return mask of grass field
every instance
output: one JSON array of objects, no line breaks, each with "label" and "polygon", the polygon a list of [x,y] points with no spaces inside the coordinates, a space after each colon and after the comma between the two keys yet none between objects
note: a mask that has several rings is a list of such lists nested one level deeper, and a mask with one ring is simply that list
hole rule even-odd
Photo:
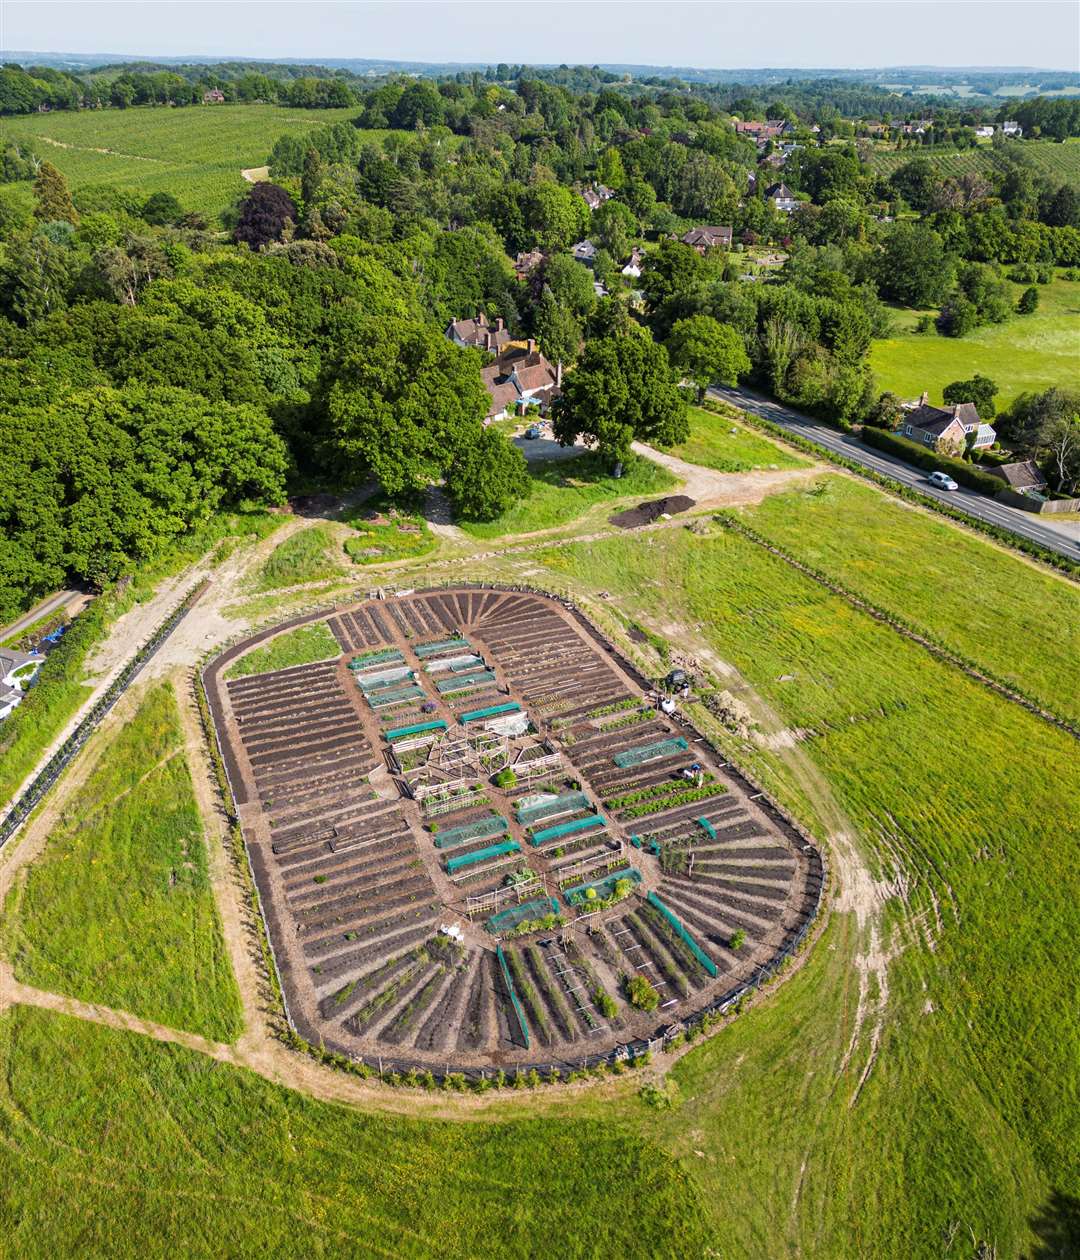
[{"label": "grass field", "polygon": [[74,190],[86,184],[108,184],[133,188],[147,196],[158,191],[172,192],[186,209],[217,216],[247,188],[240,170],[264,165],[276,140],[285,133],[303,134],[327,124],[354,116],[357,110],[301,110],[271,105],[254,104],[174,109],[147,107],[12,117],[3,119],[4,135],[13,140],[30,140],[40,154],[64,173]]},{"label": "grass field", "polygon": [[[943,387],[954,381],[968,379],[977,373],[988,376],[1000,386],[995,405],[1002,411],[1022,392],[1069,385],[1077,379],[1077,356],[1080,343],[1080,283],[1058,279],[1049,285],[1039,285],[1040,307],[1033,315],[1015,317],[1002,324],[984,326],[963,339],[911,332],[917,313],[900,313],[901,332],[891,338],[874,342],[869,359],[879,389],[892,391],[904,398],[917,398],[925,388],[932,402],[940,404]],[[1011,285],[1014,300],[1025,286]]]},{"label": "grass field", "polygon": [[529,463],[530,495],[491,522],[457,521],[460,528],[473,537],[484,539],[556,528],[574,521],[598,504],[624,497],[659,494],[675,485],[675,477],[651,461],[635,457],[626,463],[623,476],[616,480],[596,456],[586,455],[562,460],[534,460]]},{"label": "grass field", "polygon": [[258,648],[240,658],[226,670],[225,678],[235,678],[264,673],[289,667],[334,658],[340,655],[340,648],[325,622],[319,622],[312,625],[298,627],[271,640],[266,646]]},{"label": "grass field", "polygon": [[579,1113],[507,1123],[456,1124],[371,1114],[320,1103],[191,1052],[26,1007],[0,1017],[0,1167],[5,1173],[0,1215],[5,1250],[30,1260],[77,1254],[87,1260],[162,1257],[438,1257],[447,1260],[494,1256],[529,1260],[549,1249],[553,1255],[658,1260],[705,1256],[709,1237],[704,1208],[685,1171],[669,1156],[610,1115],[583,1122]]},{"label": "grass field", "polygon": [[[803,976],[768,1008],[692,1056],[676,1072],[685,1102],[656,1126],[687,1159],[708,1200],[722,1206],[717,1226],[720,1255],[940,1256],[954,1221],[1016,1257],[1030,1244],[1029,1221],[1056,1192],[1075,1194],[1080,1156],[1080,987],[1073,945],[1080,927],[1074,828],[1080,805],[1074,741],[936,661],[743,538],[669,532],[549,550],[541,554],[548,569],[577,588],[606,592],[640,620],[697,628],[705,645],[749,679],[785,729],[804,733],[796,746],[809,767],[788,797],[797,806],[808,783],[834,801],[836,823],[858,837],[878,878],[899,881],[880,933],[868,938],[842,913]],[[869,1050],[866,1030],[855,1054],[846,1055],[858,1001],[859,958],[892,954],[887,1005]],[[861,1004],[873,1011],[881,995],[879,973],[870,972]],[[778,762],[796,755],[759,749],[753,756]],[[1016,655],[1039,652],[1038,643],[1016,642]],[[694,631],[671,632],[690,650]]]},{"label": "grass field", "polygon": [[265,591],[289,587],[339,576],[343,570],[336,560],[337,549],[335,539],[329,526],[310,526],[296,532],[276,546],[254,577],[254,591]]},{"label": "grass field", "polygon": [[724,472],[743,472],[758,469],[789,469],[806,466],[807,461],[780,447],[759,433],[725,417],[696,407],[689,409],[690,433],[688,440],[681,445],[666,449],[672,454],[687,461]]},{"label": "grass field", "polygon": [[771,496],[744,514],[749,525],[799,559],[832,576],[849,588],[1005,680],[1073,719],[1080,719],[1080,588],[957,529],[930,514],[916,511],[860,482],[831,475],[810,486]]},{"label": "grass field", "polygon": [[144,695],[135,717],[115,731],[85,783],[79,788],[49,838],[43,854],[12,889],[4,908],[3,942],[18,979],[33,985],[111,1006],[217,1039],[231,1039],[240,1031],[240,1003],[207,874],[207,855],[182,741],[175,697],[169,683],[160,683]]}]

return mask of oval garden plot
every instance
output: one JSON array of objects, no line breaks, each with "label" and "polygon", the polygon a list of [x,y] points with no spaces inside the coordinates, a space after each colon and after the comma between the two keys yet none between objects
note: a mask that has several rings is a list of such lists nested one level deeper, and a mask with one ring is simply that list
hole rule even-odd
[{"label": "oval garden plot", "polygon": [[447,589],[368,602],[324,616],[342,651],[338,659],[225,681],[229,663],[296,621],[234,645],[205,671],[207,691],[294,1027],[308,1042],[370,1061],[442,1072],[540,1064],[568,1066],[654,1036],[739,989],[799,940],[818,903],[823,875],[819,856],[692,731],[660,713],[637,677],[571,609],[538,594],[488,589]]}]

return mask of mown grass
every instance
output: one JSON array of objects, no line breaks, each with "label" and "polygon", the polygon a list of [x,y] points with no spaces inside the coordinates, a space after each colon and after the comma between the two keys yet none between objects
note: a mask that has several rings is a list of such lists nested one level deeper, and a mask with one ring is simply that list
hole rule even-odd
[{"label": "mown grass", "polygon": [[664,449],[671,454],[689,462],[725,472],[735,473],[760,469],[789,469],[806,466],[807,461],[778,446],[767,438],[723,416],[692,406],[689,410],[690,432],[688,440],[680,445]]},{"label": "mown grass", "polygon": [[457,521],[460,528],[473,537],[484,539],[551,529],[573,522],[598,504],[622,498],[660,493],[676,485],[676,478],[650,460],[634,457],[627,461],[621,478],[615,480],[608,464],[591,454],[566,459],[538,460],[529,462],[530,494],[491,522]]},{"label": "mown grass", "polygon": [[[952,1228],[996,1243],[1000,1255],[1022,1255],[1032,1242],[1028,1222],[1055,1192],[1075,1193],[1080,1152],[1080,978],[1073,944],[1080,930],[1080,891],[1075,846],[1080,790],[1075,741],[936,660],[740,536],[665,533],[542,552],[547,567],[577,587],[613,594],[630,613],[697,628],[706,646],[740,670],[788,729],[804,732],[797,752],[823,778],[874,872],[901,882],[874,940],[844,915],[793,992],[690,1058],[676,1073],[686,1102],[659,1126],[690,1164],[709,1202],[720,1204],[717,1245],[726,1254],[776,1255],[938,1257]],[[895,951],[876,1059],[861,1091],[857,1084],[871,1054],[866,1027],[852,1057],[844,1058],[857,999],[856,953]],[[1040,651],[1037,642],[1015,643],[1017,658]],[[780,762],[784,754],[756,749],[753,756]]]},{"label": "mown grass", "polygon": [[311,526],[292,534],[276,547],[254,576],[253,590],[264,591],[289,587],[339,576],[342,570],[335,557],[336,547],[334,536],[328,526]]},{"label": "mown grass", "polygon": [[749,525],[800,560],[836,578],[843,585],[1065,715],[1080,719],[1080,586],[997,549],[935,517],[910,508],[871,487],[848,478],[827,475],[813,485],[770,496],[755,508],[742,510]]},{"label": "mown grass", "polygon": [[356,564],[369,565],[422,557],[434,550],[438,542],[420,511],[388,502],[381,497],[358,508],[346,519],[358,536],[346,538],[344,550]]},{"label": "mown grass", "polygon": [[633,1260],[705,1256],[711,1230],[687,1174],[664,1151],[610,1116],[584,1124],[577,1114],[500,1123],[450,1123],[373,1114],[321,1103],[190,1051],[22,1006],[0,1017],[0,1164],[5,1170],[0,1219],[6,1249],[28,1260],[74,1254],[84,1257],[214,1256],[247,1257],[376,1256],[469,1259],[480,1256],[624,1257]]},{"label": "mown grass", "polygon": [[175,696],[169,683],[160,683],[144,695],[133,719],[115,730],[86,782],[77,789],[50,835],[44,851],[10,892],[4,908],[3,945],[18,978],[29,984],[116,1008],[216,1039],[233,1039],[241,1029],[240,999],[224,945],[207,869],[207,854],[183,745]]},{"label": "mown grass", "polygon": [[340,649],[325,621],[309,625],[301,626],[274,638],[267,645],[255,649],[232,664],[225,673],[225,678],[235,678],[264,673],[293,666],[335,658],[340,654]]},{"label": "mown grass", "polygon": [[74,189],[90,184],[109,184],[134,189],[144,196],[159,191],[172,192],[186,209],[216,216],[232,204],[247,189],[240,170],[264,165],[275,142],[282,134],[303,134],[324,125],[354,117],[356,109],[311,111],[261,104],[182,108],[144,107],[4,118],[4,132],[9,139],[31,141],[41,156],[60,169]]},{"label": "mown grass", "polygon": [[[926,389],[932,403],[941,404],[943,387],[955,381],[969,379],[977,373],[990,377],[1000,386],[995,405],[1002,411],[1022,392],[1043,390],[1054,385],[1065,387],[1075,381],[1077,373],[1077,347],[1080,342],[1080,283],[1057,278],[1051,285],[1037,285],[1041,304],[1033,315],[1014,317],[1002,324],[981,327],[965,338],[944,337],[934,333],[914,334],[914,319],[901,312],[900,331],[889,339],[874,341],[869,359],[879,389],[893,391],[905,399],[916,398]],[[1025,286],[1009,284],[1014,301]]]}]

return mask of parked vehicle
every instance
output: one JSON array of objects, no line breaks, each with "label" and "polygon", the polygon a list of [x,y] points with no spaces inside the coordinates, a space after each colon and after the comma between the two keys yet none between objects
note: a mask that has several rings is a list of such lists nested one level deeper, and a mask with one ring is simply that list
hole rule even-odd
[{"label": "parked vehicle", "polygon": [[937,488],[949,491],[953,491],[958,489],[958,483],[943,471],[935,470],[928,476],[928,482]]},{"label": "parked vehicle", "polygon": [[524,435],[526,439],[533,440],[539,438],[541,435],[541,431],[539,425],[533,424],[528,427]]}]

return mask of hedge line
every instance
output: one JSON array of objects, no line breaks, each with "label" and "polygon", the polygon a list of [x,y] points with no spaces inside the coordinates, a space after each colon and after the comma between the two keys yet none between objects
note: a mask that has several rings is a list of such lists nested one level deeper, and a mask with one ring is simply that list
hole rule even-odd
[{"label": "hedge line", "polygon": [[868,425],[861,429],[861,440],[868,445],[897,456],[905,462],[930,471],[941,470],[952,476],[958,483],[992,497],[1006,488],[1004,482],[959,458],[941,454],[918,443],[883,429]]}]

